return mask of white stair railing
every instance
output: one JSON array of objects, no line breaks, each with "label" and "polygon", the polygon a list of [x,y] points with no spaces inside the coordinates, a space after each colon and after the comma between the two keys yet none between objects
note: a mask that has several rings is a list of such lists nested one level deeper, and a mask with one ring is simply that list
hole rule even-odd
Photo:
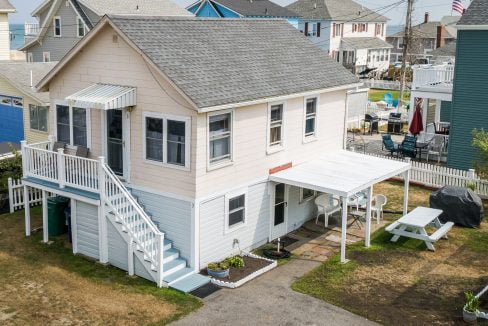
[{"label": "white stair railing", "polygon": [[136,245],[136,249],[142,252],[146,261],[150,262],[151,268],[157,272],[157,280],[158,286],[162,286],[163,278],[163,261],[164,239],[164,233],[160,231],[123,184],[113,172],[106,164],[102,164],[102,174],[100,180],[103,185],[101,189],[101,200],[115,213],[116,221],[121,223],[123,230],[128,233],[129,237]]}]

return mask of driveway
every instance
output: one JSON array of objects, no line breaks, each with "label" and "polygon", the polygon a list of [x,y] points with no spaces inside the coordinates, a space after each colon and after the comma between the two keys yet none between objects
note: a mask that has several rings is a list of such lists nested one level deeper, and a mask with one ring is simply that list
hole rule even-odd
[{"label": "driveway", "polygon": [[223,289],[212,294],[203,300],[204,306],[183,319],[176,322],[171,325],[219,325],[224,324],[243,325],[376,325],[376,324],[342,309],[309,296],[295,292],[289,287],[296,279],[320,264],[319,262],[295,259],[288,263],[272,270],[237,289]]}]

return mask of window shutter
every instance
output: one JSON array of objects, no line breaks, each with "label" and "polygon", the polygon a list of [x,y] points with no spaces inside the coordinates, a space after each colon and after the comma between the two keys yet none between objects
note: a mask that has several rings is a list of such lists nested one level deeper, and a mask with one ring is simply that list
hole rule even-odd
[{"label": "window shutter", "polygon": [[320,37],[321,29],[321,24],[319,21],[317,24],[317,37]]},{"label": "window shutter", "polygon": [[336,31],[336,25],[334,22],[333,27],[333,37],[335,37]]},{"label": "window shutter", "polygon": [[308,36],[308,22],[305,22],[305,27],[304,32],[305,30],[305,36]]}]

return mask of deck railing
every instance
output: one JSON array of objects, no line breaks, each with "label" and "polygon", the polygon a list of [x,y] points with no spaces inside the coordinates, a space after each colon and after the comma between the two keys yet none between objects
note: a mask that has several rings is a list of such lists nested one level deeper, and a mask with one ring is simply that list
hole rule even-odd
[{"label": "deck railing", "polygon": [[39,35],[40,28],[38,23],[25,23],[24,28],[25,32],[24,33],[25,36],[36,36],[38,33]]},{"label": "deck railing", "polygon": [[437,65],[439,66],[421,67],[417,67],[413,68],[413,77],[412,90],[418,87],[427,86],[432,86],[441,85],[452,86],[454,78],[454,65]]}]

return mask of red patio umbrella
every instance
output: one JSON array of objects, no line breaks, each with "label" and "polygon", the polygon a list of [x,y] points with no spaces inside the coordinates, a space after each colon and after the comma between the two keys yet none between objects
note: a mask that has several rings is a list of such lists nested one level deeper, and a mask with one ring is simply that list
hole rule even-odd
[{"label": "red patio umbrella", "polygon": [[422,109],[422,105],[423,101],[422,98],[415,98],[415,110],[409,129],[410,133],[414,135],[418,135],[423,129]]}]

